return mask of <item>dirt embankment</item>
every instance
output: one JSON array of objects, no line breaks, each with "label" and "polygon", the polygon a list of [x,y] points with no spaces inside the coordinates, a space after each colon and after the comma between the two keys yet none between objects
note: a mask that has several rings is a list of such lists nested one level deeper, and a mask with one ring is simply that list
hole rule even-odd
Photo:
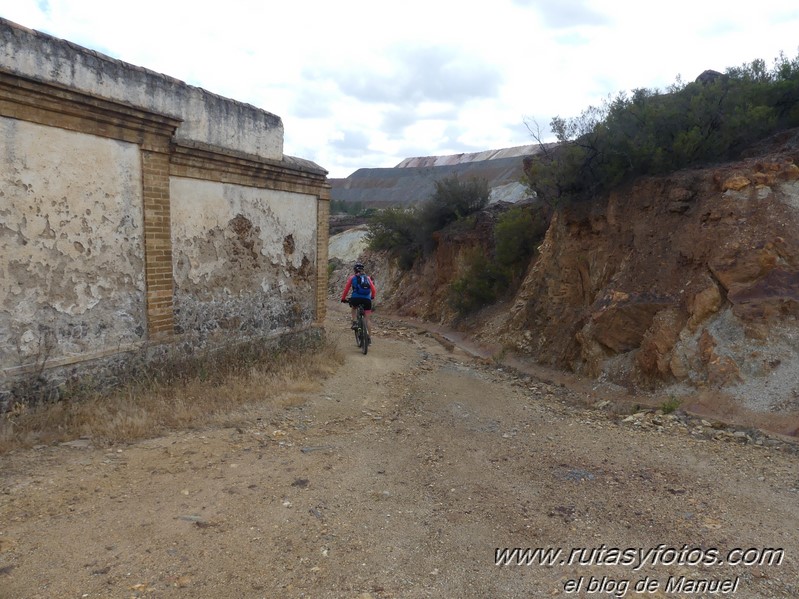
[{"label": "dirt embankment", "polygon": [[[354,346],[345,306],[331,303],[328,330],[339,339],[346,362],[316,390],[278,393],[228,416],[228,426],[183,431],[131,444],[94,448],[91,439],[0,455],[0,599],[102,598],[219,598],[466,599],[582,596],[602,580],[603,596],[634,597],[634,585],[648,577],[648,598],[661,599],[710,580],[748,599],[781,599],[799,596],[799,483],[794,446],[748,431],[731,431],[679,414],[616,414],[603,393],[576,391],[479,360],[414,328],[376,316],[371,350],[365,357]],[[551,549],[559,555],[505,553],[497,566],[498,548]],[[621,562],[616,550],[627,552],[634,560]],[[582,593],[566,592],[581,584]]]},{"label": "dirt embankment", "polygon": [[[460,322],[446,302],[450,282],[460,275],[469,251],[491,252],[490,226],[441,236],[436,252],[408,273],[398,272],[378,256],[367,256],[382,282],[382,301],[399,314],[459,328],[479,342],[501,342],[505,349],[547,365],[578,373],[595,381],[616,384],[632,393],[657,392],[701,413],[758,425],[790,435],[799,432],[799,183],[799,131],[790,131],[763,143],[738,162],[643,179],[611,194],[606,201],[572,207],[557,214],[518,291],[501,304]],[[480,217],[490,224],[490,213]]]}]

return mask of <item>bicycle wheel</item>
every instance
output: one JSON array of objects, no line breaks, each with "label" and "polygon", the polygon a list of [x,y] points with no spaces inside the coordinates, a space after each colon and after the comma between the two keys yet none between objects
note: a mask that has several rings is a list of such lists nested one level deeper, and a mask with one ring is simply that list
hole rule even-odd
[{"label": "bicycle wheel", "polygon": [[366,355],[368,350],[369,340],[369,333],[365,318],[362,313],[359,318],[359,328],[362,334],[362,343],[361,348],[364,355]]},{"label": "bicycle wheel", "polygon": [[361,348],[363,344],[363,309],[359,306],[356,313],[356,325],[354,333],[357,347]]}]

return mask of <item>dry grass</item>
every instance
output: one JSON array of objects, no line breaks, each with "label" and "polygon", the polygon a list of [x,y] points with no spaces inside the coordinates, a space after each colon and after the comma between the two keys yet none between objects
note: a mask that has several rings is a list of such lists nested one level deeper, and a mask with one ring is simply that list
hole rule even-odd
[{"label": "dry grass", "polygon": [[160,435],[172,430],[219,425],[229,426],[246,419],[246,411],[266,406],[279,407],[297,403],[304,394],[317,391],[322,383],[344,360],[339,348],[329,339],[305,339],[274,346],[246,345],[205,357],[157,362],[137,371],[133,382],[110,393],[82,390],[76,391],[57,402],[31,406],[18,403],[10,412],[0,415],[0,453],[16,448],[61,442],[82,437],[90,437],[94,445],[111,445]]}]

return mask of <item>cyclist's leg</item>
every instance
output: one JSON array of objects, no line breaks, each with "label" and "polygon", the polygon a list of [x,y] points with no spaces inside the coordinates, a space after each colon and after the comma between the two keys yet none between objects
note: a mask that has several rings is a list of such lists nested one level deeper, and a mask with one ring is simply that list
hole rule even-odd
[{"label": "cyclist's leg", "polygon": [[350,297],[349,303],[351,307],[351,327],[354,331],[356,328],[356,314],[357,310],[356,305]]},{"label": "cyclist's leg", "polygon": [[[359,310],[363,305],[364,299],[360,298],[350,297],[350,304],[352,307],[352,326],[351,328],[355,331],[356,339],[358,339],[359,331],[359,319],[361,318],[359,314]],[[359,345],[360,347],[360,340]]]}]

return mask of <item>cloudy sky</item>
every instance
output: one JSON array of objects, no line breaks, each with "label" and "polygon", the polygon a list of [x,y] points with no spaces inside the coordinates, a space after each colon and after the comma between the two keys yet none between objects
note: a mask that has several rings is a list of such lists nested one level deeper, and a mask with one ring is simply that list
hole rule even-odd
[{"label": "cloudy sky", "polygon": [[696,0],[645,1],[639,0],[405,0],[398,2],[350,0],[233,0],[201,2],[194,0],[139,0],[130,3],[107,0],[0,0],[0,16],[20,24],[83,45],[127,62],[161,72],[221,95],[247,102],[281,116],[285,129],[284,153],[312,160],[328,170],[331,177],[345,177],[360,167],[390,167],[410,156],[441,155],[503,148],[534,143],[525,123],[537,123],[546,131],[553,116],[571,117],[610,96],[637,88],[664,88],[680,77],[689,82],[706,69],[722,70],[761,58],[770,66],[781,51],[792,59],[799,54],[799,2],[795,0],[729,0],[724,3]]}]

